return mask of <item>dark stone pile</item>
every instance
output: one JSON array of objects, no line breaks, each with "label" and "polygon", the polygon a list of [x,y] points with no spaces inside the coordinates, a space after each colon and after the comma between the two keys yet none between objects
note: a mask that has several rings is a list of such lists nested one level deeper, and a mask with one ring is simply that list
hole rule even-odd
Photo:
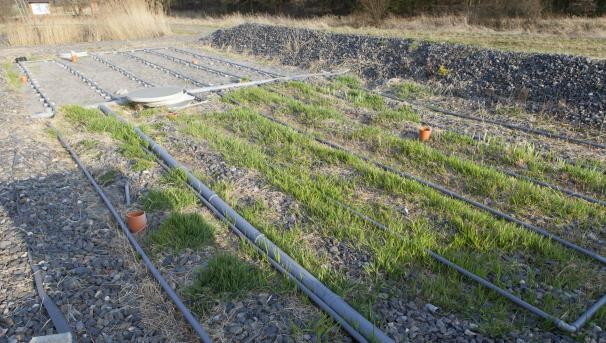
[{"label": "dark stone pile", "polygon": [[230,29],[217,31],[211,36],[212,45],[219,48],[229,47],[237,51],[244,51],[268,57],[279,57],[283,63],[291,65],[303,65],[317,63],[333,66],[346,65],[355,69],[361,75],[371,81],[379,81],[397,77],[409,78],[419,81],[437,81],[454,95],[474,99],[480,99],[490,103],[497,101],[512,104],[518,104],[533,112],[546,112],[569,121],[597,126],[603,123],[606,113],[606,62],[577,56],[506,52],[452,44],[414,41],[409,39],[387,38],[334,33],[286,27],[252,24],[245,24]]}]

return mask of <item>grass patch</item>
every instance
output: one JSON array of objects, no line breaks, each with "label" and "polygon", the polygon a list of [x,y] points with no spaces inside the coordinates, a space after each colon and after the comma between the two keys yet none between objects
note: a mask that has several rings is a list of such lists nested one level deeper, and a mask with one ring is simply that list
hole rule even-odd
[{"label": "grass patch", "polygon": [[98,183],[102,186],[107,186],[113,183],[118,175],[120,175],[118,171],[114,169],[109,169],[111,170],[106,171],[98,177]]},{"label": "grass patch", "polygon": [[172,213],[169,217],[162,222],[158,229],[151,232],[148,237],[149,241],[159,246],[163,249],[167,249],[175,251],[179,251],[186,248],[195,249],[214,242],[214,228],[208,223],[197,213],[189,213],[185,214],[177,213]]},{"label": "grass patch", "polygon": [[[461,157],[450,155],[416,140],[404,139],[388,132],[381,127],[343,120],[338,122],[324,123],[318,121],[314,127],[322,128],[320,134],[323,139],[339,138],[357,147],[362,146],[373,152],[381,160],[402,165],[406,171],[411,170],[418,174],[435,182],[435,175],[449,175],[447,180],[436,180],[440,183],[448,182],[457,185],[461,192],[484,198],[498,196],[495,200],[497,207],[524,217],[535,217],[537,213],[557,219],[554,224],[559,224],[573,220],[579,222],[585,230],[606,221],[605,212],[580,200],[563,197],[553,190],[537,186],[527,181],[514,179],[492,168]],[[272,93],[261,96],[264,90],[256,90],[254,99],[249,97],[248,103],[257,103],[272,98],[270,105],[277,104],[279,110],[274,113],[296,119],[299,125],[306,126],[305,116],[298,112],[294,115],[290,109],[292,103],[297,101]],[[393,110],[384,121],[393,121],[397,118],[403,120],[415,114],[406,107],[401,107],[399,111]],[[517,149],[511,157],[518,159],[533,155],[533,150]],[[241,92],[237,94],[242,101],[247,101],[247,92]],[[384,117],[380,114],[375,116],[379,122]],[[303,105],[298,105],[303,110],[311,110]],[[340,118],[344,117],[343,113],[335,115]],[[417,167],[424,164],[422,170]],[[384,110],[379,113],[390,113]]]},{"label": "grass patch", "polygon": [[87,151],[90,150],[94,149],[101,143],[97,140],[93,139],[84,139],[79,143],[82,148]]},{"label": "grass patch", "polygon": [[65,106],[60,109],[67,120],[73,124],[81,125],[91,132],[102,132],[107,133],[114,139],[120,142],[120,154],[132,161],[131,168],[136,171],[140,171],[150,169],[154,163],[153,157],[145,151],[143,147],[147,146],[136,134],[133,127],[120,121],[116,117],[103,115],[100,111],[91,109],[86,109],[79,106]]},{"label": "grass patch", "polygon": [[432,94],[431,90],[428,86],[420,84],[416,82],[410,81],[405,81],[395,86],[395,93],[400,97],[406,99],[413,99],[428,96]]},{"label": "grass patch", "polygon": [[198,203],[198,199],[195,193],[188,188],[186,182],[186,176],[184,171],[180,169],[172,169],[164,175],[161,180],[161,186],[150,190],[145,196],[142,201],[145,211],[159,211],[164,210],[177,211],[185,209],[195,205]]},{"label": "grass patch", "polygon": [[193,294],[203,294],[210,291],[216,294],[227,293],[241,293],[255,289],[267,285],[268,280],[258,267],[246,262],[235,256],[228,254],[217,254],[208,261],[207,267],[199,271],[195,276],[192,284],[188,288],[188,293]]},{"label": "grass patch", "polygon": [[[432,248],[483,277],[492,279],[504,288],[510,287],[502,276],[518,275],[520,266],[506,262],[502,256],[531,252],[535,261],[549,261],[555,266],[571,258],[585,269],[587,264],[571,256],[570,252],[527,231],[495,219],[488,215],[408,181],[373,167],[347,154],[319,146],[308,138],[276,125],[245,110],[236,110],[223,114],[210,114],[202,118],[189,118],[181,122],[188,133],[206,139],[232,163],[260,171],[268,181],[301,202],[319,227],[326,230],[324,234],[339,239],[349,238],[358,248],[373,254],[370,268],[376,276],[386,273],[387,279],[396,279],[408,270],[410,263],[428,265],[423,249]],[[392,210],[371,212],[395,231],[405,233],[402,238],[384,234],[327,200],[325,193],[345,203],[355,198],[352,185],[367,186],[374,185],[392,194],[397,194],[420,203],[431,213],[438,215],[437,221],[447,223],[454,231],[454,236],[442,237],[438,234],[442,229],[429,222],[415,221],[407,223]],[[314,172],[315,161],[313,155],[328,163],[348,165],[362,175],[352,181],[324,176]],[[487,301],[493,303],[494,309],[485,313],[486,324],[492,314],[513,311],[510,304],[496,302],[493,293],[482,289],[470,297],[466,307],[480,309]],[[556,282],[550,279],[551,272],[559,269],[548,267],[549,271],[542,271],[540,282],[556,283],[556,288],[578,287],[587,270],[582,268],[562,274]],[[457,299],[461,295],[446,290],[461,286],[461,279],[439,279],[444,285],[441,292],[427,290],[448,306],[448,299]],[[499,317],[502,321],[485,329],[499,331],[507,327],[508,317]],[[560,308],[548,303],[545,310],[558,312]],[[232,137],[221,129],[243,136],[244,140]],[[322,274],[322,269],[310,268],[315,275]],[[529,284],[534,284],[534,280],[527,280]],[[425,288],[433,283],[426,283]]]},{"label": "grass patch", "polygon": [[20,74],[16,71],[13,64],[9,62],[3,64],[3,67],[4,73],[6,77],[7,82],[10,88],[14,89],[18,89],[21,87],[19,77],[20,79]]}]

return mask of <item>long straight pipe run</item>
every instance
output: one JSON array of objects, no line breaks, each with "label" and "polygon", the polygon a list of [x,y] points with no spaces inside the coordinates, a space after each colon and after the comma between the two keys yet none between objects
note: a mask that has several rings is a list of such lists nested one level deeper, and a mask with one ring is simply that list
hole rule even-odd
[{"label": "long straight pipe run", "polygon": [[193,315],[155,267],[129,230],[119,214],[109,199],[100,187],[69,144],[64,140],[59,131],[49,124],[49,125],[56,133],[58,140],[69,153],[99,195],[130,243],[139,255],[150,272],[174,303],[178,309],[183,315],[186,320],[204,343],[211,343],[212,341],[195,316]]},{"label": "long straight pipe run", "polygon": [[[572,332],[577,332],[606,302],[606,293],[588,309],[572,324],[566,322],[559,318],[554,316],[527,302],[510,292],[466,269],[435,252],[429,249],[424,250],[433,258],[439,262],[480,284],[490,289],[514,303],[537,316],[553,323],[559,328],[565,331]],[[403,239],[402,235],[389,228],[384,224],[362,213],[339,201],[324,195],[330,200],[351,213],[361,218],[382,230]]]},{"label": "long straight pipe run", "polygon": [[[606,264],[606,258],[591,250],[584,248],[551,233],[539,227],[522,221],[498,210],[471,199],[469,199],[460,194],[441,186],[401,171],[365,156],[356,153],[335,143],[319,138],[314,135],[310,135],[314,140],[322,144],[341,151],[373,164],[379,168],[389,172],[414,181],[423,185],[434,189],[446,195],[469,204],[490,213],[495,216],[517,224],[527,229],[557,242],[564,246],[590,257],[598,261],[603,264]],[[309,135],[302,130],[291,126],[284,122],[265,114],[259,113],[257,114],[271,121],[304,135]]]},{"label": "long straight pipe run", "polygon": [[[606,207],[606,201],[601,200],[587,195],[576,192],[570,189],[565,188],[545,182],[520,174],[498,167],[490,166],[499,172],[504,174],[530,182],[543,187],[549,188],[556,191],[567,194],[567,195],[581,199],[591,203],[600,205]],[[434,123],[425,122],[421,121],[422,124],[441,128],[447,131],[452,131],[450,128],[441,126]],[[474,135],[464,135],[474,140],[481,141],[483,139],[478,138]],[[280,91],[273,88],[270,88],[271,91],[281,95],[284,95]],[[342,100],[347,100],[342,96],[336,95],[334,96]],[[411,138],[406,138],[409,140]]]},{"label": "long straight pipe run", "polygon": [[[254,244],[263,250],[269,258],[280,264],[284,270],[288,271],[335,312],[353,327],[369,341],[395,342],[355,310],[340,297],[329,289],[278,247],[270,240],[242,217],[208,187],[193,175],[190,171],[177,161],[163,148],[137,128],[134,129],[137,134],[149,147],[157,155],[171,168],[181,169],[185,172],[189,184],[228,219]],[[113,115],[120,119],[108,106],[101,105],[99,110],[108,115]]]},{"label": "long straight pipe run", "polygon": [[227,60],[217,57],[206,55],[199,53],[195,53],[187,50],[176,48],[168,48],[174,51],[193,56],[198,58],[205,59],[226,64],[233,66],[237,68],[247,69],[256,72],[260,74],[265,75],[272,77],[280,77],[285,76],[277,73],[264,70],[254,67],[249,66],[239,63],[232,61]]},{"label": "long straight pipe run", "polygon": [[[327,313],[353,337],[357,341],[361,343],[368,343],[369,341],[365,338],[327,304],[317,296],[308,288],[298,280],[298,278],[289,271],[283,268],[282,266],[272,259],[268,259],[268,262],[277,270],[291,281],[293,281],[301,291],[305,294],[324,311]],[[261,256],[267,254],[252,242],[226,217],[212,204],[205,199],[199,192],[188,183],[185,183],[188,187],[197,197],[215,216],[228,225],[233,232],[241,239],[250,243],[250,246]],[[160,158],[145,146],[144,149],[154,156],[159,164],[167,171],[172,170]]]},{"label": "long straight pipe run", "polygon": [[183,59],[162,53],[154,49],[145,49],[141,51],[148,53],[156,55],[172,61],[178,63],[185,65],[189,67],[193,68],[224,77],[228,77],[237,79],[241,79],[243,76],[222,71],[205,66],[199,65]]},{"label": "long straight pipe run", "polygon": [[[479,117],[474,115],[451,111],[429,104],[422,103],[415,100],[413,103],[417,105],[433,111],[457,117],[500,126],[510,129],[543,136],[550,138],[557,139],[581,145],[585,145],[597,148],[606,149],[606,145],[590,141],[556,133],[545,130],[526,127],[516,125],[497,120]],[[382,96],[398,102],[405,102],[404,100],[386,93],[380,93]]]}]

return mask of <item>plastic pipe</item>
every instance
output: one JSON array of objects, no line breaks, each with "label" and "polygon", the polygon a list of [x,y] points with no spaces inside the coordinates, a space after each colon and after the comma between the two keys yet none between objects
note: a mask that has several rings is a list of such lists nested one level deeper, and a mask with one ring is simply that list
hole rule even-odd
[{"label": "plastic pipe", "polygon": [[144,263],[150,272],[174,303],[178,309],[183,315],[186,320],[204,343],[211,343],[212,341],[206,332],[200,324],[197,318],[192,314],[179,297],[162,276],[145,253],[127,227],[109,199],[80,160],[78,156],[68,143],[64,140],[58,130],[50,125],[49,126],[55,130],[58,139],[63,146],[69,153],[91,184],[113,216],[132,246],[141,257]]},{"label": "plastic pipe", "polygon": [[182,49],[176,48],[170,48],[171,50],[182,53],[190,55],[198,58],[211,60],[231,65],[235,67],[248,69],[256,72],[262,74],[272,77],[280,77],[285,76],[277,73],[264,70],[254,67],[249,66],[232,61],[226,60],[218,57],[214,57],[206,55],[200,53],[196,53]]},{"label": "plastic pipe", "polygon": [[143,51],[147,53],[152,54],[171,60],[171,61],[186,65],[190,67],[212,73],[219,76],[228,77],[239,79],[243,78],[241,75],[237,75],[215,69],[205,66],[194,64],[189,61],[176,57],[162,53],[152,49],[144,49]]},{"label": "plastic pipe", "polygon": [[[336,313],[351,325],[369,341],[395,342],[355,310],[340,297],[329,289],[278,247],[242,217],[209,188],[194,176],[190,171],[177,161],[163,148],[142,132],[139,128],[134,128],[137,134],[149,147],[157,155],[171,168],[181,169],[185,172],[189,184],[220,212],[223,216],[227,218],[252,242],[266,253],[268,257],[278,263],[286,270],[294,276],[306,287],[325,303]],[[101,105],[100,110],[106,114],[114,116],[123,121],[105,105]]]},{"label": "plastic pipe", "polygon": [[[606,264],[606,258],[595,252],[577,245],[534,225],[524,222],[498,210],[471,199],[469,199],[460,194],[433,183],[395,169],[382,163],[356,153],[346,148],[332,142],[319,138],[314,135],[310,136],[318,142],[337,150],[340,150],[365,161],[371,163],[384,170],[416,182],[439,191],[444,194],[479,208],[495,216],[517,224],[527,229],[557,242],[564,246],[590,257],[598,261],[603,264]],[[300,130],[270,116],[264,114],[258,113],[262,117],[302,134],[307,135],[304,131]]]},{"label": "plastic pipe", "polygon": [[272,83],[279,82],[303,79],[314,77],[327,77],[345,74],[348,70],[336,72],[326,72],[305,74],[301,74],[289,76],[273,78],[269,79],[229,84],[205,87],[193,89],[188,90],[189,93],[193,93],[197,94],[200,93],[213,92],[236,88],[245,87],[255,86]]},{"label": "plastic pipe", "polygon": [[[359,342],[364,343],[368,342],[365,338],[337,313],[318,297],[308,288],[299,281],[292,273],[285,269],[279,264],[271,258],[267,261],[282,274],[290,280],[294,282],[300,290],[304,293],[325,312],[327,313],[353,337]],[[251,241],[227,218],[201,195],[201,194],[188,183],[187,184],[188,187],[209,210],[217,217],[229,226],[238,237],[251,243],[251,247],[260,255],[265,255],[265,252]],[[155,154],[156,160],[166,171],[172,170]],[[153,153],[145,147],[148,152]]]},{"label": "plastic pipe", "polygon": [[124,55],[153,68],[158,69],[167,73],[177,78],[181,78],[190,82],[197,86],[203,87],[206,86],[210,86],[210,84],[199,81],[172,70],[163,66],[157,64],[135,55],[130,53],[121,53]]},{"label": "plastic pipe", "polygon": [[[483,286],[488,288],[528,311],[539,317],[554,323],[559,328],[565,331],[571,332],[575,332],[583,326],[606,302],[606,295],[603,296],[595,303],[572,324],[567,323],[559,318],[547,313],[546,312],[516,296],[510,292],[466,269],[429,249],[424,250],[433,258],[439,262],[467,277]],[[325,197],[339,206],[379,228],[384,231],[403,239],[402,235],[389,228],[385,225],[370,217],[337,200],[331,198],[325,195]]]},{"label": "plastic pipe", "polygon": [[58,334],[59,333],[70,333],[73,343],[73,333],[71,332],[71,328],[68,323],[62,312],[52,300],[46,293],[43,286],[43,281],[40,275],[40,270],[38,266],[32,262],[31,251],[28,251],[28,261],[33,272],[35,286],[42,303],[46,310]]},{"label": "plastic pipe", "polygon": [[[492,119],[483,118],[468,114],[451,111],[429,104],[430,105],[414,101],[416,105],[421,106],[433,111],[453,116],[458,117],[505,127],[509,129],[521,131],[528,133],[540,135],[550,138],[553,138],[562,140],[581,145],[585,145],[597,148],[606,149],[606,145],[564,135],[540,129],[536,129],[528,127],[524,127]],[[403,102],[403,100],[388,94],[381,93],[382,96],[399,102]]]}]

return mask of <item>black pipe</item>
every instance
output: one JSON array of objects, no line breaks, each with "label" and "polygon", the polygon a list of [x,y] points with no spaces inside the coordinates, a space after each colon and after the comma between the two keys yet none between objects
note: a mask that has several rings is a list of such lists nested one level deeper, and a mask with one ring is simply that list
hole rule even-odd
[{"label": "black pipe", "polygon": [[[315,140],[320,143],[330,147],[336,150],[340,150],[367,162],[371,163],[384,170],[416,182],[436,190],[451,197],[469,204],[490,213],[495,216],[517,224],[525,228],[555,241],[567,247],[592,258],[606,265],[606,258],[588,249],[581,247],[576,244],[559,237],[539,227],[522,221],[512,216],[493,208],[471,199],[469,199],[460,194],[433,183],[395,169],[382,163],[365,156],[360,155],[346,148],[332,142],[319,138],[314,135],[310,135]],[[304,135],[309,135],[305,132],[297,128],[291,126],[284,122],[265,114],[257,113],[259,115],[271,121]]]},{"label": "black pipe", "polygon": [[[441,113],[457,117],[500,126],[510,129],[544,136],[550,138],[558,139],[577,144],[590,146],[596,148],[606,149],[606,145],[590,141],[552,132],[546,130],[520,126],[497,120],[484,118],[468,114],[456,112],[444,109],[430,104],[426,104],[415,101],[410,101],[417,105],[424,107],[432,111]],[[398,102],[403,102],[403,99],[384,93],[380,93],[382,96]]]},{"label": "black pipe", "polygon": [[144,263],[152,275],[158,282],[175,304],[177,308],[183,315],[186,320],[204,343],[211,343],[212,341],[195,316],[191,313],[173,289],[169,285],[156,268],[133,236],[108,198],[81,161],[78,156],[68,143],[64,140],[58,130],[49,124],[49,127],[54,130],[59,141],[68,152],[82,171],[102,200],[127,238],[130,243],[142,259]]}]

